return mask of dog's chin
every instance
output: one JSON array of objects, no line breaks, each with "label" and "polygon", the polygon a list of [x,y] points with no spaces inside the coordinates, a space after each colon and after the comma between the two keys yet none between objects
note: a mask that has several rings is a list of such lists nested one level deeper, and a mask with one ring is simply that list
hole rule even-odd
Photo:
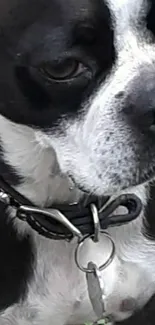
[{"label": "dog's chin", "polygon": [[90,181],[88,178],[86,179],[78,177],[75,176],[77,175],[70,175],[70,177],[76,187],[77,188],[83,193],[87,195],[93,194],[93,195],[101,197],[104,196],[114,196],[120,193],[121,192],[127,192],[127,191],[131,192],[132,189],[137,188],[143,185],[147,185],[155,180],[155,172],[153,168],[151,171],[144,173],[141,177],[137,178],[125,179],[125,175],[120,178],[118,183],[116,182],[116,178],[112,178],[106,180],[106,177],[103,181],[100,179],[95,178],[92,183],[92,179],[90,177]]}]

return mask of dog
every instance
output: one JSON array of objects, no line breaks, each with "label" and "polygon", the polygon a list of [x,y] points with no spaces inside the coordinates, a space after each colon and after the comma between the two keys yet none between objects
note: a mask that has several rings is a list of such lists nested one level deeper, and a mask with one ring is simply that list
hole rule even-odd
[{"label": "dog", "polygon": [[[153,0],[78,0],[23,0],[17,1],[1,1],[0,66],[0,176],[15,190],[39,208],[50,208],[56,204],[71,205],[90,195],[98,197],[107,196],[112,200],[120,195],[134,194],[142,201],[142,209],[137,219],[127,224],[108,228],[107,232],[115,245],[116,253],[112,262],[100,273],[103,282],[105,311],[102,318],[107,317],[114,323],[129,324],[154,324],[154,314],[155,274],[155,234],[153,181],[155,176],[155,135],[154,131],[155,97],[155,5]],[[0,274],[0,325],[80,325],[87,321],[94,322],[97,318],[89,298],[85,275],[76,265],[74,255],[77,244],[77,237],[69,241],[49,239],[36,232],[29,224],[15,217],[15,209],[0,202],[0,255],[1,259]],[[92,260],[98,266],[107,261],[111,248],[111,242],[102,234],[97,244],[90,239],[86,241],[80,256],[80,264],[85,265]],[[125,209],[119,206],[117,213]]]}]

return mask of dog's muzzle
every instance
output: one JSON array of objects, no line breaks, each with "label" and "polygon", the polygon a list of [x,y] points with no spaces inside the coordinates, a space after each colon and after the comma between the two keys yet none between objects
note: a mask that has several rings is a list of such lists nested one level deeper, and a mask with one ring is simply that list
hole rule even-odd
[{"label": "dog's muzzle", "polygon": [[[54,205],[50,208],[40,208],[35,206],[31,202],[12,187],[0,176],[0,200],[2,205],[3,203],[6,207],[12,207],[15,211],[15,217],[25,222],[34,230],[39,234],[47,238],[52,239],[59,240],[63,239],[70,240],[75,236],[79,237],[94,235],[94,241],[99,229],[97,229],[98,223],[94,221],[99,219],[100,230],[105,230],[109,227],[118,226],[129,223],[137,218],[141,212],[142,208],[142,201],[134,194],[125,194],[118,196],[115,200],[111,201],[109,197],[95,198],[97,197],[89,197],[88,201],[84,200],[76,204],[68,205]],[[121,206],[127,208],[127,213],[123,214],[117,214],[116,209]]]}]

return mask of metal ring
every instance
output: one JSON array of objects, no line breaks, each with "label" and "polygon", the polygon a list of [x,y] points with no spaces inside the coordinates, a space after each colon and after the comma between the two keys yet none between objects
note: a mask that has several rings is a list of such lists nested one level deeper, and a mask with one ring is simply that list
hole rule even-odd
[{"label": "metal ring", "polygon": [[[89,238],[93,239],[94,238],[94,234],[92,235],[87,235],[80,240],[77,245],[75,252],[75,261],[78,267],[82,272],[87,273],[93,273],[94,271],[89,269],[88,267],[84,267],[80,264],[79,259],[79,251],[80,249],[83,245],[86,239],[87,240]],[[112,262],[115,256],[115,245],[113,240],[109,234],[104,231],[101,230],[100,232],[106,236],[110,241],[112,245],[112,249],[110,255],[105,263],[104,263],[98,267],[99,271],[101,271],[108,267]]]},{"label": "metal ring", "polygon": [[90,207],[92,213],[94,225],[94,236],[93,241],[97,243],[98,241],[99,243],[99,236],[101,231],[100,226],[100,222],[98,212],[98,210],[95,204],[91,204]]}]

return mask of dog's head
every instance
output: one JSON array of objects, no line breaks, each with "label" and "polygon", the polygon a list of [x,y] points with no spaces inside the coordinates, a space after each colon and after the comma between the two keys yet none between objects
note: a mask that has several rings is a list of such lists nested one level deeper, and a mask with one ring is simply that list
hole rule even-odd
[{"label": "dog's head", "polygon": [[153,0],[22,0],[18,6],[16,0],[10,0],[12,8],[9,12],[4,3],[0,5],[1,20],[0,53],[0,170],[6,180],[15,185],[19,185],[18,190],[32,201],[40,205],[50,205],[54,201],[77,201],[84,191],[98,195],[112,195],[118,192],[140,185],[153,179],[155,175],[155,20],[155,5]]},{"label": "dog's head", "polygon": [[[12,135],[15,131],[15,124],[9,123],[8,119],[16,123],[26,125],[22,128],[17,125],[16,132],[19,128],[28,135],[27,124],[36,133],[41,144],[46,146],[55,156],[54,160],[62,174],[72,178],[78,187],[98,195],[109,194],[146,182],[154,177],[155,163],[155,135],[154,131],[155,95],[155,32],[154,19],[155,7],[153,1],[140,0],[134,1],[99,0],[95,2],[91,0],[83,0],[77,1],[47,0],[38,2],[38,13],[34,10],[36,4],[34,0],[28,7],[24,0],[21,8],[12,9],[13,21],[9,16],[2,22],[3,36],[1,40],[0,112],[7,120],[1,117],[1,138],[5,161],[15,168],[19,175],[26,177],[26,172],[18,162],[12,159],[11,146],[20,153],[25,150],[25,159],[32,154],[25,148],[21,138],[21,143],[16,143],[14,138],[11,143]],[[51,174],[57,172],[51,158]],[[8,132],[9,142],[6,138],[6,127]],[[34,154],[33,160],[38,159]],[[31,141],[29,134],[29,146]]]}]

